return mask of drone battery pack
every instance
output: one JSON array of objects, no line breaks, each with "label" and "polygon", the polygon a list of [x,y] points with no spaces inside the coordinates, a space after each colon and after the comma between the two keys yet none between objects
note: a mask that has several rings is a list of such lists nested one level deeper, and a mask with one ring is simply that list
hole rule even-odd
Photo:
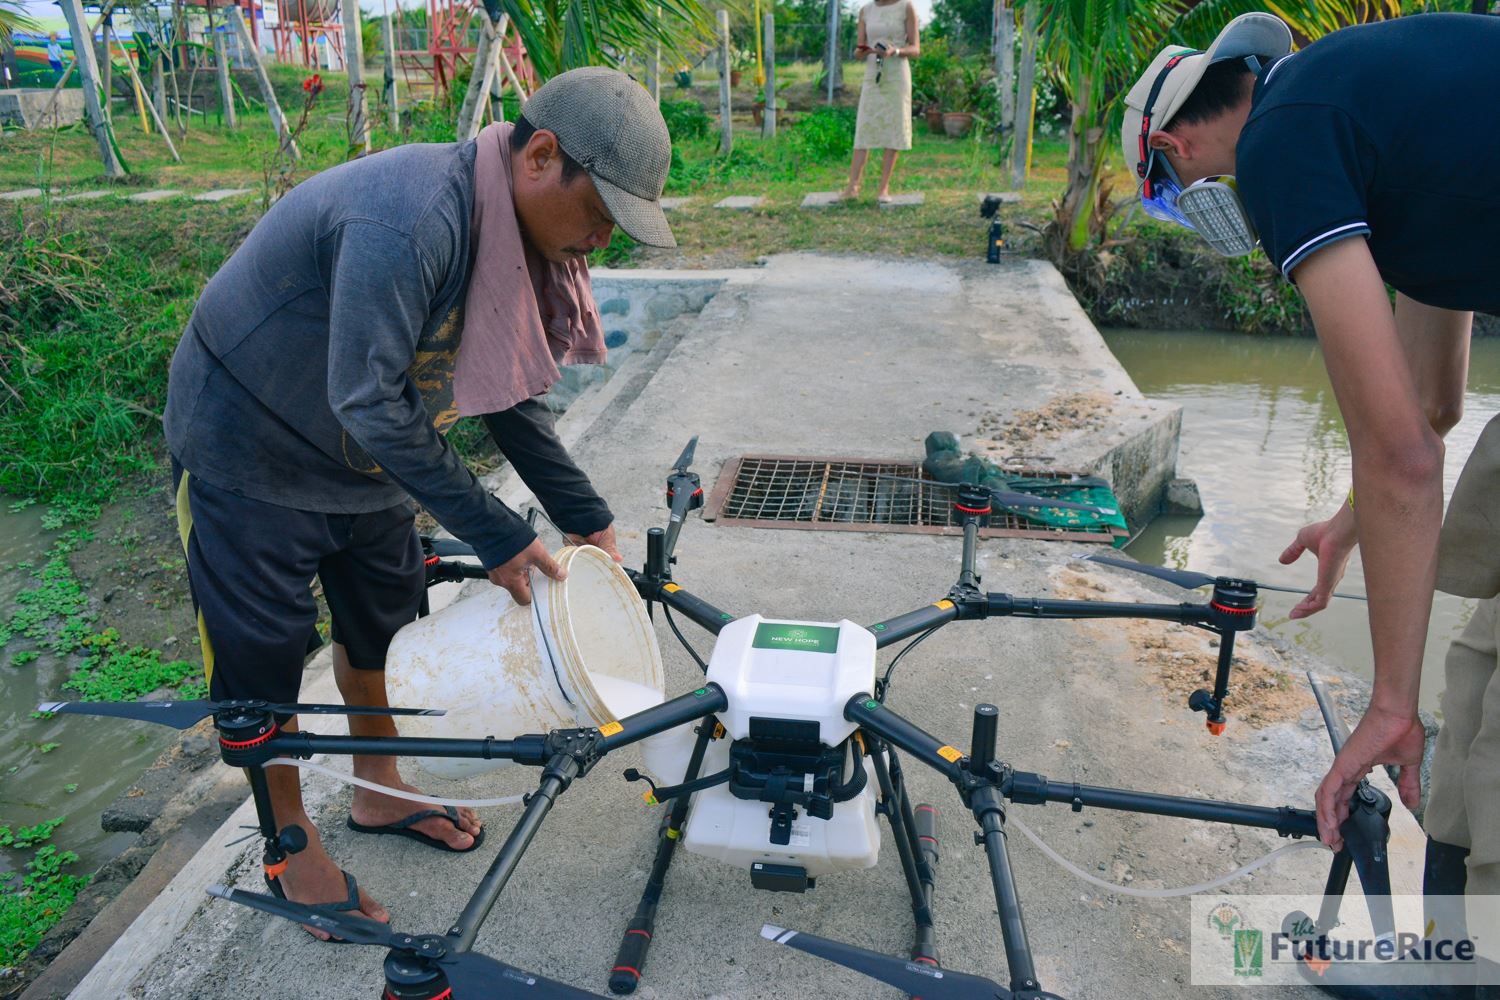
[{"label": "drone battery pack", "polygon": [[[707,677],[725,690],[729,707],[719,716],[728,737],[710,746],[701,772],[710,774],[731,767],[731,743],[735,766],[756,768],[768,763],[778,768],[778,786],[810,794],[826,787],[826,765],[831,752],[845,746],[856,727],[842,715],[848,700],[874,689],[876,648],[874,637],[865,627],[846,620],[836,623],[771,620],[753,614],[726,625],[716,642]],[[759,864],[772,870],[797,869],[806,879],[837,871],[872,867],[878,860],[880,836],[876,820],[876,781],[870,760],[861,761],[868,780],[854,797],[834,803],[826,819],[806,804],[768,808],[767,800],[736,796],[733,781],[697,792],[689,812],[683,843],[687,850],[748,870]],[[806,773],[799,773],[796,760],[805,756]],[[772,824],[778,809],[782,820]]]},{"label": "drone battery pack", "polygon": [[751,879],[753,887],[764,891],[802,893],[814,887],[814,880],[808,877],[806,870],[798,867],[760,863],[754,863],[751,867]]}]

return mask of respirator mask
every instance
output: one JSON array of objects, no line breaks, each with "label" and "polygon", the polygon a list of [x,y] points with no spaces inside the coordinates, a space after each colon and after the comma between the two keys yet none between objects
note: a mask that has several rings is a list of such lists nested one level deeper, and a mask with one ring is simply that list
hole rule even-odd
[{"label": "respirator mask", "polygon": [[1164,157],[1162,163],[1167,176],[1156,179],[1141,189],[1142,209],[1153,218],[1176,223],[1195,231],[1217,252],[1225,256],[1240,256],[1248,254],[1258,246],[1258,237],[1238,194],[1235,177],[1227,175],[1208,176],[1183,188]]}]

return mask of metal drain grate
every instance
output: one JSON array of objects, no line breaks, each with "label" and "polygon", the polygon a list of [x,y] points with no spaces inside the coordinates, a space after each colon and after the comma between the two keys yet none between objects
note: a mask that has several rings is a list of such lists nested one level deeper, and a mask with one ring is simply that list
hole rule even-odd
[{"label": "metal drain grate", "polygon": [[[728,461],[707,503],[703,518],[727,525],[748,527],[962,534],[954,515],[955,487],[928,479],[918,463],[859,459],[751,455]],[[1126,530],[1106,525],[1095,528],[1057,528],[1036,524],[998,510],[980,537],[1028,537],[1069,541],[1111,543]],[[1066,480],[1074,474],[1052,470],[1017,469],[1017,476]]]}]

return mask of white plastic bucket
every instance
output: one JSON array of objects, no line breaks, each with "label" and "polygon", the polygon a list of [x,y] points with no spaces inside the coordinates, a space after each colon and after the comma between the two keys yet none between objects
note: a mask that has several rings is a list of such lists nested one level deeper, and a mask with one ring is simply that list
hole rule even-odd
[{"label": "white plastic bucket", "polygon": [[[607,554],[593,546],[563,548],[555,557],[568,573],[562,583],[533,573],[533,605],[518,606],[503,587],[489,586],[403,628],[392,640],[386,659],[387,687],[391,705],[447,709],[443,717],[400,717],[397,722],[402,735],[453,738],[507,738],[559,728],[600,725],[664,701],[664,673],[659,647],[644,605],[626,574]],[[460,778],[504,767],[507,762],[476,759],[418,758],[426,769],[443,777]]]}]

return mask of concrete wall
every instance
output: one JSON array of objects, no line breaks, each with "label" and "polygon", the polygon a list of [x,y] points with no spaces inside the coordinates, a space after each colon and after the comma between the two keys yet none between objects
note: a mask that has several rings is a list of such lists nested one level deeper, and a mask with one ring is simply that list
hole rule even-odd
[{"label": "concrete wall", "polygon": [[83,92],[75,88],[66,88],[58,93],[56,104],[52,106],[52,90],[38,88],[0,89],[0,125],[16,125],[30,129],[73,124],[83,119]]},{"label": "concrete wall", "polygon": [[600,312],[609,357],[605,365],[572,365],[563,368],[563,378],[548,394],[554,409],[562,412],[590,386],[607,381],[634,353],[651,350],[667,326],[680,317],[697,314],[723,285],[726,277],[710,272],[617,271],[600,269],[592,272],[591,279],[595,299]]}]

